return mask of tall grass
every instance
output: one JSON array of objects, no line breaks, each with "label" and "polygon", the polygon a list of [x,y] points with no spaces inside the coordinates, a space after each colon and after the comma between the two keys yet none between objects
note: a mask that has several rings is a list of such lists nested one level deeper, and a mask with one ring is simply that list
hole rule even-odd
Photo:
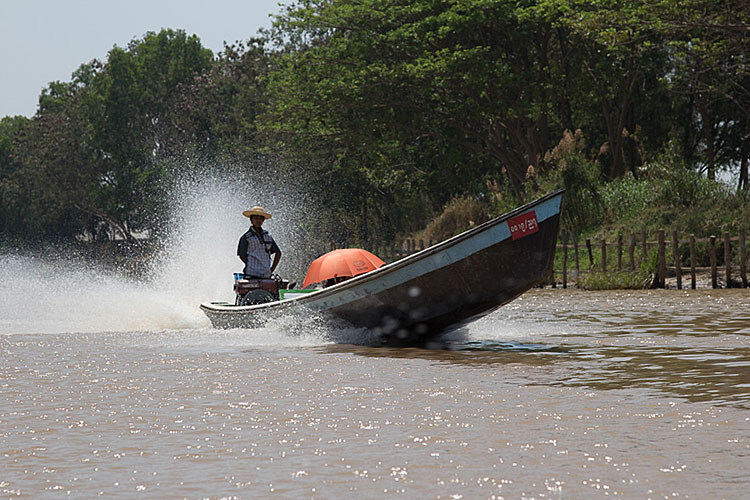
[{"label": "tall grass", "polygon": [[590,290],[638,289],[643,289],[650,288],[653,281],[653,275],[641,270],[636,271],[623,271],[609,272],[593,271],[583,275],[579,278],[578,283],[579,288]]}]

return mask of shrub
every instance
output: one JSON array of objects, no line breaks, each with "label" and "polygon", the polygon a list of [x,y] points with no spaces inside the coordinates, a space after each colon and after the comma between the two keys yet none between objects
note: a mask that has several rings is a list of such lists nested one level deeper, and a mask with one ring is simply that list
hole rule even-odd
[{"label": "shrub", "polygon": [[604,204],[606,208],[607,216],[607,221],[630,220],[640,218],[647,210],[652,205],[654,197],[654,189],[652,185],[648,180],[642,179],[636,179],[630,171],[623,177],[603,185],[601,191]]},{"label": "shrub", "polygon": [[440,215],[431,221],[424,230],[415,235],[415,237],[427,241],[442,241],[468,229],[484,222],[491,217],[491,208],[488,202],[478,198],[466,196],[459,196],[450,200]]},{"label": "shrub", "polygon": [[645,289],[650,287],[654,276],[641,270],[638,271],[630,271],[608,272],[594,271],[582,276],[579,280],[578,287],[588,290],[604,290],[627,289]]},{"label": "shrub", "polygon": [[596,163],[587,159],[584,153],[584,141],[580,129],[574,134],[566,130],[557,146],[545,155],[545,163],[552,165],[538,180],[536,190],[540,190],[545,194],[558,189],[566,189],[562,219],[563,229],[578,234],[597,226],[603,222],[604,209],[605,205],[599,189],[600,184],[599,171]]}]

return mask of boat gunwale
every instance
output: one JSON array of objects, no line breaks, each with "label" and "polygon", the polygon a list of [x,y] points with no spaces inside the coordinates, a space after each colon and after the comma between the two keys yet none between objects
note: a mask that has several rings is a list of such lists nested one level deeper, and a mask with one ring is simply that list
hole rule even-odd
[{"label": "boat gunwale", "polygon": [[294,298],[247,306],[240,306],[223,303],[204,303],[200,305],[201,309],[216,314],[250,313],[255,311],[276,309],[284,307],[300,306],[313,301],[380,278],[386,275],[458,244],[484,231],[549,200],[563,194],[566,190],[562,189],[553,192],[472,228],[417,252],[406,256],[394,262],[384,265],[377,269],[355,277],[329,287]]}]

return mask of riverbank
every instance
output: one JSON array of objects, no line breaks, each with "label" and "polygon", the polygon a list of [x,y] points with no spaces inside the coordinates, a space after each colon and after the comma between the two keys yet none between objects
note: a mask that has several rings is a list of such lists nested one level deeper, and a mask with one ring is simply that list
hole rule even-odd
[{"label": "riverbank", "polygon": [[[693,281],[690,275],[684,276],[680,279],[673,275],[665,278],[665,283],[663,289],[670,290],[705,289],[727,289],[725,277],[716,276],[716,287],[710,270],[701,270],[695,272],[695,286],[693,286]],[[626,286],[622,284],[625,280],[613,280],[614,286],[602,287],[591,286],[586,284],[584,279],[577,280],[574,272],[568,277],[567,284],[562,280],[560,272],[556,272],[554,285],[550,282],[543,287],[558,288],[584,289],[592,291],[597,290],[615,290],[644,289],[657,288],[653,286],[654,275],[650,275],[644,279],[644,286]],[[732,286],[728,288],[743,288],[741,282],[736,280],[732,280]]]}]

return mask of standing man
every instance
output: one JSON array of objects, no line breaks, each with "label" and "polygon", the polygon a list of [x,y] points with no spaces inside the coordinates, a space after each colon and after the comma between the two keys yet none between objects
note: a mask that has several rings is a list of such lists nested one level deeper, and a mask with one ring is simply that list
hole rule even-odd
[{"label": "standing man", "polygon": [[[243,211],[243,215],[251,219],[251,227],[239,240],[237,254],[245,265],[243,272],[246,278],[264,279],[269,278],[276,268],[281,258],[281,252],[275,241],[267,231],[262,229],[262,225],[265,220],[271,218],[271,214],[267,213],[261,206],[256,206],[249,210]],[[275,255],[271,263],[271,254]]]}]

